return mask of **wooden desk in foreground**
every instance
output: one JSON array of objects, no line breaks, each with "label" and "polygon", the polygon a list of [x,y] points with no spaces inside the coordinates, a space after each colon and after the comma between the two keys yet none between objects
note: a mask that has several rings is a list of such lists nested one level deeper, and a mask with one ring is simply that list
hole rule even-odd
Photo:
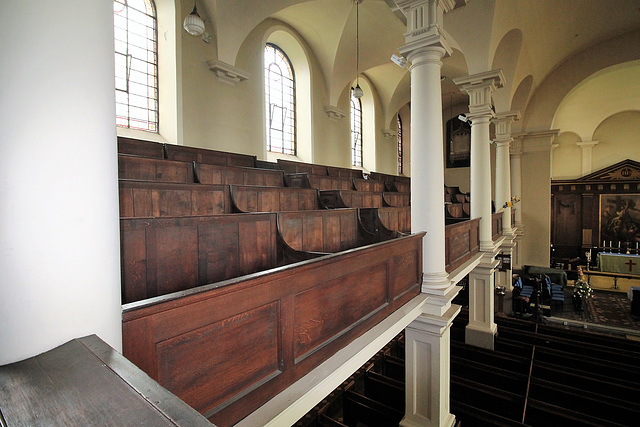
[{"label": "wooden desk in foreground", "polygon": [[86,426],[90,425],[113,426],[138,425],[143,426],[211,426],[212,424],[192,408],[162,387],[96,336],[92,335],[70,341],[52,350],[28,359],[0,367],[0,426]]}]

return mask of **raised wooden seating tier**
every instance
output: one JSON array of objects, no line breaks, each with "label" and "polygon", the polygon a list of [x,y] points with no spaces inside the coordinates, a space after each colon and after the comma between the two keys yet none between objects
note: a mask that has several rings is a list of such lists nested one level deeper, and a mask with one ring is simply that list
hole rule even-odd
[{"label": "raised wooden seating tier", "polygon": [[147,217],[169,217],[202,216],[233,213],[230,195],[229,186],[223,185],[182,184],[119,180],[120,218]]},{"label": "raised wooden seating tier", "polygon": [[230,166],[249,167],[254,168],[256,165],[256,156],[218,151],[207,149],[168,144],[164,144],[165,158],[169,160],[195,162],[213,165],[226,166]]},{"label": "raised wooden seating tier", "polygon": [[303,211],[321,209],[318,196],[318,191],[314,189],[278,187],[248,186],[230,185],[230,191],[233,205],[236,211],[244,213],[253,212]]},{"label": "raised wooden seating tier", "polygon": [[124,305],[123,310],[123,344],[125,356],[176,395],[219,426],[231,426],[332,355],[338,350],[420,293],[422,252],[421,233],[355,249],[235,279],[195,288],[185,292]]},{"label": "raised wooden seating tier", "polygon": [[164,159],[148,158],[130,155],[121,155],[118,156],[118,175],[119,179],[178,183],[194,183],[194,165],[190,162],[169,161]]},{"label": "raised wooden seating tier", "polygon": [[383,206],[382,193],[371,192],[350,190],[319,190],[319,196],[322,206],[328,209],[341,208],[364,208],[381,207]]},{"label": "raised wooden seating tier", "polygon": [[195,162],[194,167],[196,182],[203,184],[215,184],[248,185],[282,187],[284,186],[284,171],[252,168],[245,167],[223,166],[213,165]]},{"label": "raised wooden seating tier", "polygon": [[383,192],[383,201],[385,206],[396,207],[406,207],[410,206],[411,193],[390,192]]},{"label": "raised wooden seating tier", "polygon": [[118,154],[134,155],[138,156],[156,158],[160,159],[164,158],[164,144],[160,143],[152,142],[123,137],[117,137]]}]

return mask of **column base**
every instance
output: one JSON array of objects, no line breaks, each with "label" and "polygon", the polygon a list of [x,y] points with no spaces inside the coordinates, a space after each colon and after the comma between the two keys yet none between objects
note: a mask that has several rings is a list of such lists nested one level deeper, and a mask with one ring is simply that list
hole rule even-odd
[{"label": "column base", "polygon": [[473,325],[471,324],[467,325],[465,332],[465,343],[468,344],[487,349],[494,350],[494,338],[497,331],[497,326],[494,322],[489,328],[481,327],[485,325]]},{"label": "column base", "polygon": [[399,424],[402,427],[453,427],[456,420],[454,414],[448,414],[448,416],[438,422],[437,420],[430,420],[420,417],[413,417],[405,416]]}]

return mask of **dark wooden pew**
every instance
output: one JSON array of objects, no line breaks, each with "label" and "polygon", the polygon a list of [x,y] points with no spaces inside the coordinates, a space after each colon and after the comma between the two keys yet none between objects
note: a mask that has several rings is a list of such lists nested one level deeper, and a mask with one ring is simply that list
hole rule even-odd
[{"label": "dark wooden pew", "polygon": [[327,166],[292,161],[280,159],[278,159],[277,163],[281,169],[287,173],[306,173],[311,175],[328,176]]},{"label": "dark wooden pew", "polygon": [[121,219],[121,243],[123,302],[127,303],[187,289],[277,267],[276,213],[263,214],[243,214],[177,218]]},{"label": "dark wooden pew", "polygon": [[329,176],[313,175],[308,175],[308,179],[310,187],[320,190],[351,190],[355,189],[354,184],[354,180],[351,178],[333,177]]},{"label": "dark wooden pew", "polygon": [[411,192],[411,178],[409,177],[393,175],[376,172],[371,172],[369,175],[370,179],[382,182],[386,183],[385,184],[386,191],[401,192]]},{"label": "dark wooden pew", "polygon": [[364,179],[360,178],[361,179],[354,178],[353,181],[354,188],[358,191],[369,192],[376,192],[381,193],[385,191],[385,187],[384,183],[377,181],[368,179]]},{"label": "dark wooden pew", "polygon": [[141,140],[124,137],[117,137],[118,150],[118,154],[135,155],[135,156],[148,157],[160,159],[164,159],[164,148],[162,143]]},{"label": "dark wooden pew", "polygon": [[445,206],[445,218],[448,220],[452,219],[455,220],[464,220],[469,218],[464,212],[461,203],[446,203]]},{"label": "dark wooden pew", "polygon": [[524,411],[525,398],[524,394],[519,394],[510,392],[491,386],[485,384],[481,384],[452,374],[450,395],[452,401],[467,402],[473,402],[472,406],[494,414],[499,414],[505,418],[515,421],[521,421]]},{"label": "dark wooden pew", "polygon": [[280,170],[261,169],[244,167],[213,165],[195,162],[194,164],[195,176],[198,183],[205,184],[247,185],[263,186],[284,187],[284,173]]},{"label": "dark wooden pew", "polygon": [[383,192],[383,201],[385,206],[394,207],[403,207],[410,206],[411,195],[410,193],[388,192]]},{"label": "dark wooden pew", "polygon": [[122,154],[118,156],[118,177],[122,180],[133,180],[162,182],[183,183],[194,183],[194,171],[193,164],[189,162],[185,162],[171,161],[162,159],[150,158]]},{"label": "dark wooden pew", "polygon": [[356,169],[338,167],[330,166],[326,166],[328,176],[332,176],[345,178],[364,179],[364,176],[362,170]]},{"label": "dark wooden pew", "polygon": [[493,413],[457,400],[452,400],[450,406],[450,412],[456,416],[456,421],[461,422],[462,427],[468,426],[479,427],[525,427],[530,425],[515,420],[506,418],[499,414]]},{"label": "dark wooden pew", "polygon": [[233,153],[200,148],[169,144],[164,144],[165,158],[169,160],[192,162],[223,166],[256,167],[256,156],[244,154]]},{"label": "dark wooden pew", "polygon": [[319,190],[319,194],[320,202],[323,207],[328,209],[343,208],[373,208],[382,207],[382,193],[348,190]]},{"label": "dark wooden pew", "polygon": [[212,426],[207,420],[182,401],[174,396],[95,335],[72,340],[56,348],[25,360],[0,367],[0,426],[39,426],[48,425],[81,426],[95,425],[114,426]]},{"label": "dark wooden pew", "polygon": [[232,426],[273,396],[287,387],[420,293],[422,269],[422,239],[425,233],[420,233],[226,281],[202,286],[182,292],[123,305],[123,354],[162,385],[219,426]]},{"label": "dark wooden pew", "polygon": [[285,264],[347,250],[381,241],[380,236],[366,231],[362,226],[359,219],[357,209],[335,209],[326,210],[299,212],[278,212],[278,235],[281,239],[283,260]]},{"label": "dark wooden pew", "polygon": [[354,426],[363,424],[370,426],[378,426],[385,427],[398,425],[404,416],[404,411],[396,409],[378,401],[361,394],[354,390],[346,390],[343,404],[344,418],[345,425]]},{"label": "dark wooden pew", "polygon": [[464,358],[460,356],[451,356],[451,375],[455,375],[472,381],[501,389],[516,394],[524,395],[527,389],[528,377],[527,373],[515,372],[503,369],[498,365],[481,363],[473,359]]},{"label": "dark wooden pew", "polygon": [[363,224],[367,230],[374,230],[377,226],[378,222],[386,229],[403,233],[411,233],[411,207],[379,207],[377,208],[360,208],[360,217]]},{"label": "dark wooden pew", "polygon": [[446,269],[447,273],[453,271],[473,256],[478,253],[479,247],[479,219],[473,219],[450,225],[446,225],[445,230],[445,245],[446,251],[445,255]]},{"label": "dark wooden pew", "polygon": [[525,423],[532,426],[541,426],[554,425],[565,427],[628,427],[630,424],[619,424],[601,418],[597,418],[589,415],[533,399],[528,399]]},{"label": "dark wooden pew", "polygon": [[232,201],[237,212],[265,212],[294,211],[317,210],[321,208],[318,197],[317,190],[302,188],[273,187],[253,186],[245,186],[231,185],[230,189]]},{"label": "dark wooden pew", "polygon": [[121,218],[145,217],[150,218],[169,217],[202,216],[232,213],[232,208],[229,187],[225,185],[181,184],[120,180],[119,185],[120,213]]}]

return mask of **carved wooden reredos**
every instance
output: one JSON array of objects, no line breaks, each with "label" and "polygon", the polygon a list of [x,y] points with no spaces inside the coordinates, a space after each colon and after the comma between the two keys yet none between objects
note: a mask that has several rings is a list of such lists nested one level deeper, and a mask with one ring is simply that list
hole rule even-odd
[{"label": "carved wooden reredos", "polygon": [[585,257],[585,251],[590,248],[613,247],[616,252],[619,245],[622,251],[629,248],[635,249],[640,242],[640,163],[628,159],[575,180],[554,180],[551,184],[552,210],[551,221],[551,240],[555,258],[572,258],[578,256]]}]

